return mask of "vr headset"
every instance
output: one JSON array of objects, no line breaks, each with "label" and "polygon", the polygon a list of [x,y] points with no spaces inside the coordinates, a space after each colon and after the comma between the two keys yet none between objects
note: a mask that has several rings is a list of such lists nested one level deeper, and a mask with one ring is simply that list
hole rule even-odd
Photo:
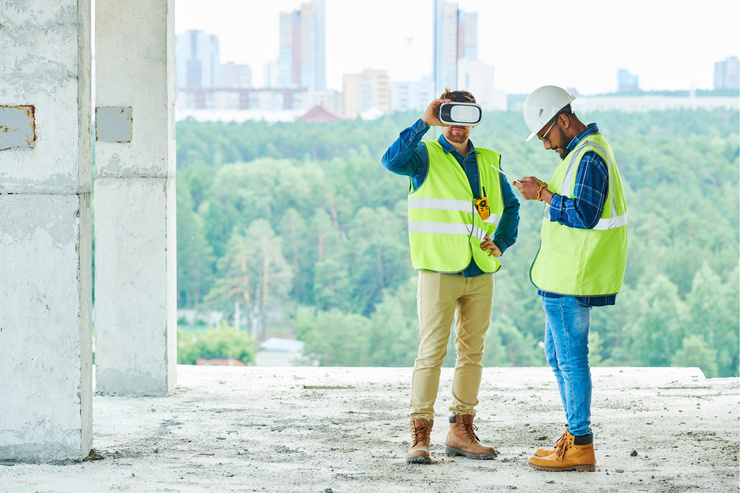
[{"label": "vr headset", "polygon": [[474,103],[468,103],[464,102],[464,97],[462,93],[458,92],[454,92],[454,102],[444,103],[440,106],[438,118],[444,124],[448,125],[469,126],[477,125],[482,120],[482,110],[480,106]]}]

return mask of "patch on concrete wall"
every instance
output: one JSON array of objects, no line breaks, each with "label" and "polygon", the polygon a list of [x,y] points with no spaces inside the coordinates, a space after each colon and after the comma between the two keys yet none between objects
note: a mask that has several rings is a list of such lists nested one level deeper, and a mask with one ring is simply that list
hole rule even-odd
[{"label": "patch on concrete wall", "polygon": [[112,142],[127,143],[132,141],[132,108],[129,106],[116,106],[112,107],[96,107],[96,140],[102,142]]},{"label": "patch on concrete wall", "polygon": [[34,149],[36,140],[35,125],[35,109],[34,105],[4,106],[0,105],[0,151],[13,150]]}]

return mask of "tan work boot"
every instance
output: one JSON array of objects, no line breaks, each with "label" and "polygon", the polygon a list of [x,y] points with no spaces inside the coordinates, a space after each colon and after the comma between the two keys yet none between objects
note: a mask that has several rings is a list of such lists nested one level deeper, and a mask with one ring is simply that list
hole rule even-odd
[{"label": "tan work boot", "polygon": [[430,436],[433,425],[433,420],[428,422],[423,419],[413,419],[411,422],[411,446],[406,457],[406,462],[412,463],[429,464],[431,461],[429,450],[430,444]]},{"label": "tan work boot", "polygon": [[540,457],[546,457],[551,454],[555,453],[558,446],[561,442],[565,440],[568,432],[568,425],[565,425],[565,433],[556,441],[554,445],[554,449],[550,449],[540,448],[535,451],[535,456]]},{"label": "tan work boot", "polygon": [[595,463],[595,456],[593,446],[593,435],[591,434],[584,436],[575,437],[566,431],[566,438],[557,444],[555,453],[549,455],[545,457],[539,457],[535,456],[529,459],[529,465],[535,469],[547,471],[587,471],[592,472],[596,470]]},{"label": "tan work boot", "polygon": [[450,430],[447,435],[445,453],[450,456],[461,455],[469,458],[478,459],[492,459],[497,456],[497,452],[494,448],[483,445],[479,440],[475,432],[477,428],[473,423],[474,415],[454,415],[449,417],[450,425]]}]

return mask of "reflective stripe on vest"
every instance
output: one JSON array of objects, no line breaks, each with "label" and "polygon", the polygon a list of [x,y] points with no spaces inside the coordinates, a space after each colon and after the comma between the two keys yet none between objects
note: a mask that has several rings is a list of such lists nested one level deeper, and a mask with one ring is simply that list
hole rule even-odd
[{"label": "reflective stripe on vest", "polygon": [[[418,197],[409,197],[408,202],[409,208],[418,209],[431,209],[457,211],[477,214],[471,206],[470,201],[451,199],[445,199]],[[492,212],[484,222],[498,226],[501,216]]]},{"label": "reflective stripe on vest", "polygon": [[419,221],[417,222],[409,223],[409,233],[416,233],[442,234],[453,235],[472,236],[483,242],[485,235],[489,233],[475,225],[455,223],[429,222],[423,222]]},{"label": "reflective stripe on vest", "polygon": [[[424,183],[416,190],[411,190],[408,199],[409,223],[408,223],[412,262],[414,268],[439,272],[459,272],[465,269],[473,259],[484,272],[495,272],[501,266],[496,259],[479,247],[487,234],[491,239],[503,212],[503,201],[498,173],[490,165],[499,165],[500,155],[487,149],[478,149],[476,154],[481,188],[474,195],[465,172],[452,154],[447,154],[437,140],[424,141],[429,157],[430,167]],[[483,187],[485,187],[491,214],[486,220],[482,220],[475,206],[475,196],[481,196]]]}]

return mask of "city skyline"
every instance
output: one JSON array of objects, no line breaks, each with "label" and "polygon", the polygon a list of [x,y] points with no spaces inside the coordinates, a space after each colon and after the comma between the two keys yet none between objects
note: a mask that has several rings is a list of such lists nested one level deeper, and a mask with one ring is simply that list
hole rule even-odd
[{"label": "city skyline", "polygon": [[[714,63],[739,53],[740,35],[735,26],[740,10],[738,2],[721,0],[705,1],[703,10],[676,7],[676,2],[657,0],[648,3],[629,0],[618,2],[600,2],[598,8],[585,12],[578,3],[566,0],[555,13],[547,2],[536,0],[524,4],[461,0],[457,3],[461,10],[478,13],[479,33],[478,59],[496,68],[495,88],[511,93],[525,93],[541,84],[552,83],[575,88],[583,94],[613,92],[617,86],[617,70],[622,68],[639,77],[641,90],[713,89]],[[392,81],[417,80],[432,73],[433,0],[412,0],[392,3],[388,0],[377,0],[373,3],[326,0],[326,46],[327,88],[341,91],[343,74],[361,72],[366,69],[387,70]],[[263,86],[265,65],[278,58],[279,14],[300,8],[302,2],[295,0],[275,0],[269,4],[228,0],[213,0],[205,6],[195,0],[176,0],[176,32],[180,34],[190,29],[201,29],[221,38],[221,63],[232,61],[251,65],[255,87]],[[589,63],[577,63],[580,46]],[[590,39],[589,32],[598,33],[599,39]]]}]

